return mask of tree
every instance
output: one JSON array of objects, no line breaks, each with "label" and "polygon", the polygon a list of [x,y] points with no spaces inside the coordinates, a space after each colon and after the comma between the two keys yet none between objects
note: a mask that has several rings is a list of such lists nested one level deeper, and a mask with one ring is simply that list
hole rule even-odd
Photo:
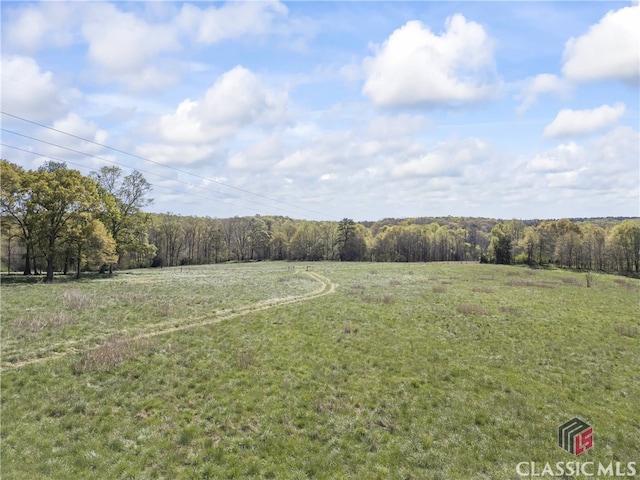
[{"label": "tree", "polygon": [[2,219],[3,228],[10,224],[16,225],[19,230],[18,236],[26,248],[24,271],[25,275],[31,275],[31,259],[34,253],[35,240],[34,236],[37,217],[35,206],[31,200],[31,187],[34,181],[33,172],[25,171],[19,166],[4,160],[0,160],[0,215]]},{"label": "tree", "polygon": [[519,242],[521,247],[525,253],[528,265],[533,266],[534,262],[534,258],[536,251],[539,247],[540,240],[537,232],[534,227],[526,227],[524,231],[524,236]]},{"label": "tree", "polygon": [[[99,186],[103,203],[103,207],[100,217],[116,243],[117,261],[120,262],[124,255],[150,251],[147,237],[139,235],[141,226],[148,226],[150,218],[142,212],[143,208],[151,204],[153,200],[147,196],[151,190],[151,186],[140,172],[134,170],[130,175],[124,176],[122,170],[116,166],[104,166],[97,172],[92,172],[91,176]],[[109,269],[111,274],[113,264],[109,262]]]},{"label": "tree", "polygon": [[34,209],[37,213],[37,239],[46,259],[47,265],[46,282],[53,282],[54,263],[59,252],[61,238],[77,223],[84,220],[86,212],[90,214],[96,212],[100,205],[100,197],[98,193],[97,184],[91,179],[83,176],[76,170],[67,169],[65,165],[55,162],[48,162],[35,173],[31,187],[31,201]]},{"label": "tree", "polygon": [[351,261],[355,260],[355,251],[353,247],[353,239],[355,235],[356,225],[352,219],[346,218],[340,221],[337,228],[338,236],[337,242],[339,247],[338,250],[339,257],[341,261]]},{"label": "tree", "polygon": [[640,220],[626,220],[611,229],[610,238],[611,248],[614,253],[615,262],[619,271],[634,272],[640,272]]},{"label": "tree", "polygon": [[498,264],[511,264],[511,234],[507,225],[503,223],[500,223],[494,227],[491,232],[491,237],[490,250],[492,250],[494,262]]},{"label": "tree", "polygon": [[90,260],[99,265],[116,262],[117,258],[115,241],[100,220],[95,218],[89,214],[86,213],[79,216],[74,225],[68,229],[66,241],[75,258],[76,266],[76,278],[80,278],[82,270],[82,263],[86,261]]}]

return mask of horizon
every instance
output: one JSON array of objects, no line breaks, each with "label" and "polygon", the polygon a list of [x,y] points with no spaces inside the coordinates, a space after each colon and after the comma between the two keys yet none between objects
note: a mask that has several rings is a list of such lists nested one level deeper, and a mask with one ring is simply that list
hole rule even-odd
[{"label": "horizon", "polygon": [[138,169],[153,186],[151,212],[205,217],[284,216],[301,220],[388,219],[446,216],[491,219],[636,218],[640,216],[639,80],[640,74],[640,7],[637,2],[446,2],[244,2],[160,2],[48,3],[2,2],[2,144],[0,156],[27,169],[36,169],[49,159],[64,161],[85,175],[104,166],[119,164],[125,173]]}]

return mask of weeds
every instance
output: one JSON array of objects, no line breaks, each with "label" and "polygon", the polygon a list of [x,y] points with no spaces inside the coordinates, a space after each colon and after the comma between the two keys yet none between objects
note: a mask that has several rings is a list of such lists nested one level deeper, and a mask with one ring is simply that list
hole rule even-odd
[{"label": "weeds", "polygon": [[614,330],[621,336],[633,338],[637,337],[640,333],[640,329],[636,326],[618,324],[614,326]]},{"label": "weeds", "polygon": [[80,359],[73,365],[73,373],[77,375],[93,371],[98,372],[108,372],[124,362],[135,358],[150,347],[150,342],[147,340],[133,340],[124,338],[114,338],[98,346],[86,350],[82,353]]},{"label": "weeds", "polygon": [[15,335],[20,338],[31,333],[37,332],[48,329],[64,326],[74,322],[74,317],[66,312],[56,312],[49,314],[40,314],[38,315],[30,312],[26,318],[22,317],[15,322],[12,329],[15,331]]},{"label": "weeds", "polygon": [[472,291],[478,293],[494,293],[495,291],[494,289],[490,287],[480,286],[476,286],[472,288]]},{"label": "weeds", "polygon": [[578,279],[574,277],[562,277],[561,280],[564,284],[577,285],[578,283]]},{"label": "weeds", "polygon": [[474,304],[462,304],[457,307],[456,310],[459,313],[465,314],[482,315],[487,315],[488,313],[486,309],[480,305]]},{"label": "weeds", "polygon": [[508,280],[505,284],[509,286],[524,287],[552,288],[554,288],[554,283],[549,281],[545,282],[536,282],[524,279],[515,279],[511,280]]},{"label": "weeds", "polygon": [[70,289],[72,290],[67,290],[64,294],[65,301],[68,308],[74,310],[83,311],[88,309],[93,306],[92,300],[83,292],[79,290],[75,289]]}]

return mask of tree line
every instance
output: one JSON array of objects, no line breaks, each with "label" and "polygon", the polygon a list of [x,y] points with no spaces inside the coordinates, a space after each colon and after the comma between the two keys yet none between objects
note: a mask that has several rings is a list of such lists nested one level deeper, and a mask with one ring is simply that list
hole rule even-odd
[{"label": "tree line", "polygon": [[126,176],[118,167],[104,167],[86,177],[60,163],[50,162],[32,173],[6,161],[1,162],[2,193],[0,202],[3,240],[2,258],[7,268],[21,266],[25,274],[46,270],[48,280],[53,279],[53,272],[73,270],[79,276],[82,269],[153,267],[267,260],[413,262],[450,261],[474,261],[504,264],[546,265],[640,275],[640,219],[631,218],[536,220],[507,220],[461,217],[426,217],[359,222],[346,218],[340,221],[319,221],[299,220],[281,216],[256,216],[217,218],[144,213],[143,209],[152,202],[148,197],[151,187],[138,171]]},{"label": "tree line", "polygon": [[[152,187],[137,170],[125,176],[119,167],[105,167],[84,177],[79,171],[67,168],[65,163],[50,161],[35,171],[30,171],[5,160],[0,160],[0,214],[3,245],[3,259],[9,271],[19,263],[25,275],[46,271],[46,281],[53,281],[54,271],[62,271],[65,275],[72,269],[79,278],[83,269],[110,269],[127,256],[143,266],[149,257],[155,254],[155,247],[148,242],[148,232],[151,216],[141,210],[152,202],[147,196]],[[17,255],[20,261],[14,262]]]}]

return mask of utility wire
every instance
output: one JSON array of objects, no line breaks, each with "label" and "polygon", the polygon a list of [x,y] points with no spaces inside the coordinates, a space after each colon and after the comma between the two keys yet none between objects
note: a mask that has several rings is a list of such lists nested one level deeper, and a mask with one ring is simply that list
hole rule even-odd
[{"label": "utility wire", "polygon": [[[90,169],[91,167],[58,158],[42,153],[36,152],[4,143],[0,143],[1,146],[28,153],[53,160],[66,163],[80,167]],[[106,162],[123,167],[135,169],[131,166],[101,157],[58,145],[35,138],[33,140],[41,141],[46,144],[61,148]],[[183,184],[189,187],[203,189],[204,187],[185,182],[153,172],[148,172],[138,169],[136,170],[147,175],[154,175],[161,178]],[[246,208],[248,207],[235,203],[228,202],[211,197],[207,197],[189,192],[178,192],[185,194],[212,201],[240,208]],[[251,200],[245,198],[235,197],[239,200],[249,202],[260,206],[287,213],[287,210]],[[0,128],[0,130],[10,133],[14,133],[22,137],[31,138],[31,137]],[[171,187],[167,187],[163,185],[159,185],[154,183],[153,186],[166,189],[171,191]],[[263,209],[263,215],[272,215],[272,213]]]},{"label": "utility wire", "polygon": [[245,189],[209,178],[168,165],[128,152],[75,135],[31,120],[6,112],[0,111],[4,115],[35,125],[78,139],[88,142],[95,145],[115,151],[122,154],[126,155],[176,171],[184,174],[189,175],[233,189],[252,195],[260,197],[265,199],[319,215],[322,217],[337,218],[323,213],[276,199]]},{"label": "utility wire", "polygon": [[[194,197],[216,202],[221,203],[227,206],[233,206],[241,208],[247,208],[240,205],[211,197],[207,197],[190,192],[178,191],[173,188],[149,182],[149,184],[155,188],[160,188],[168,190],[172,192],[184,194]],[[89,166],[62,159],[30,150],[10,145],[4,143],[0,143],[0,146],[13,149],[42,157],[72,165],[86,169],[92,169]],[[172,178],[149,172],[138,170],[139,172],[158,176],[158,177],[166,179],[173,180]],[[106,159],[101,159],[101,160],[121,166],[132,168],[120,163]],[[185,185],[197,188],[201,188],[203,187],[183,182],[179,182],[185,184]],[[263,210],[263,214],[270,215],[270,214]],[[268,207],[273,208],[278,208],[265,205]]]},{"label": "utility wire", "polygon": [[[5,132],[49,145],[83,155],[98,159],[100,160],[129,168],[133,168],[133,167],[92,154],[91,154],[67,147],[51,142],[43,140],[23,134],[3,128],[0,128],[0,130]],[[247,202],[287,213],[287,210],[263,203],[237,196],[234,197],[239,200]],[[197,188],[205,188],[199,186],[186,183],[172,178],[157,174],[138,170],[142,173],[150,174],[173,181],[184,183],[189,186],[194,186]],[[53,158],[46,155],[40,155],[47,158]],[[28,149],[23,151],[31,153]],[[10,148],[16,148],[13,147],[6,145]],[[58,160],[62,162],[67,160]],[[239,205],[233,205],[239,207]]]}]

